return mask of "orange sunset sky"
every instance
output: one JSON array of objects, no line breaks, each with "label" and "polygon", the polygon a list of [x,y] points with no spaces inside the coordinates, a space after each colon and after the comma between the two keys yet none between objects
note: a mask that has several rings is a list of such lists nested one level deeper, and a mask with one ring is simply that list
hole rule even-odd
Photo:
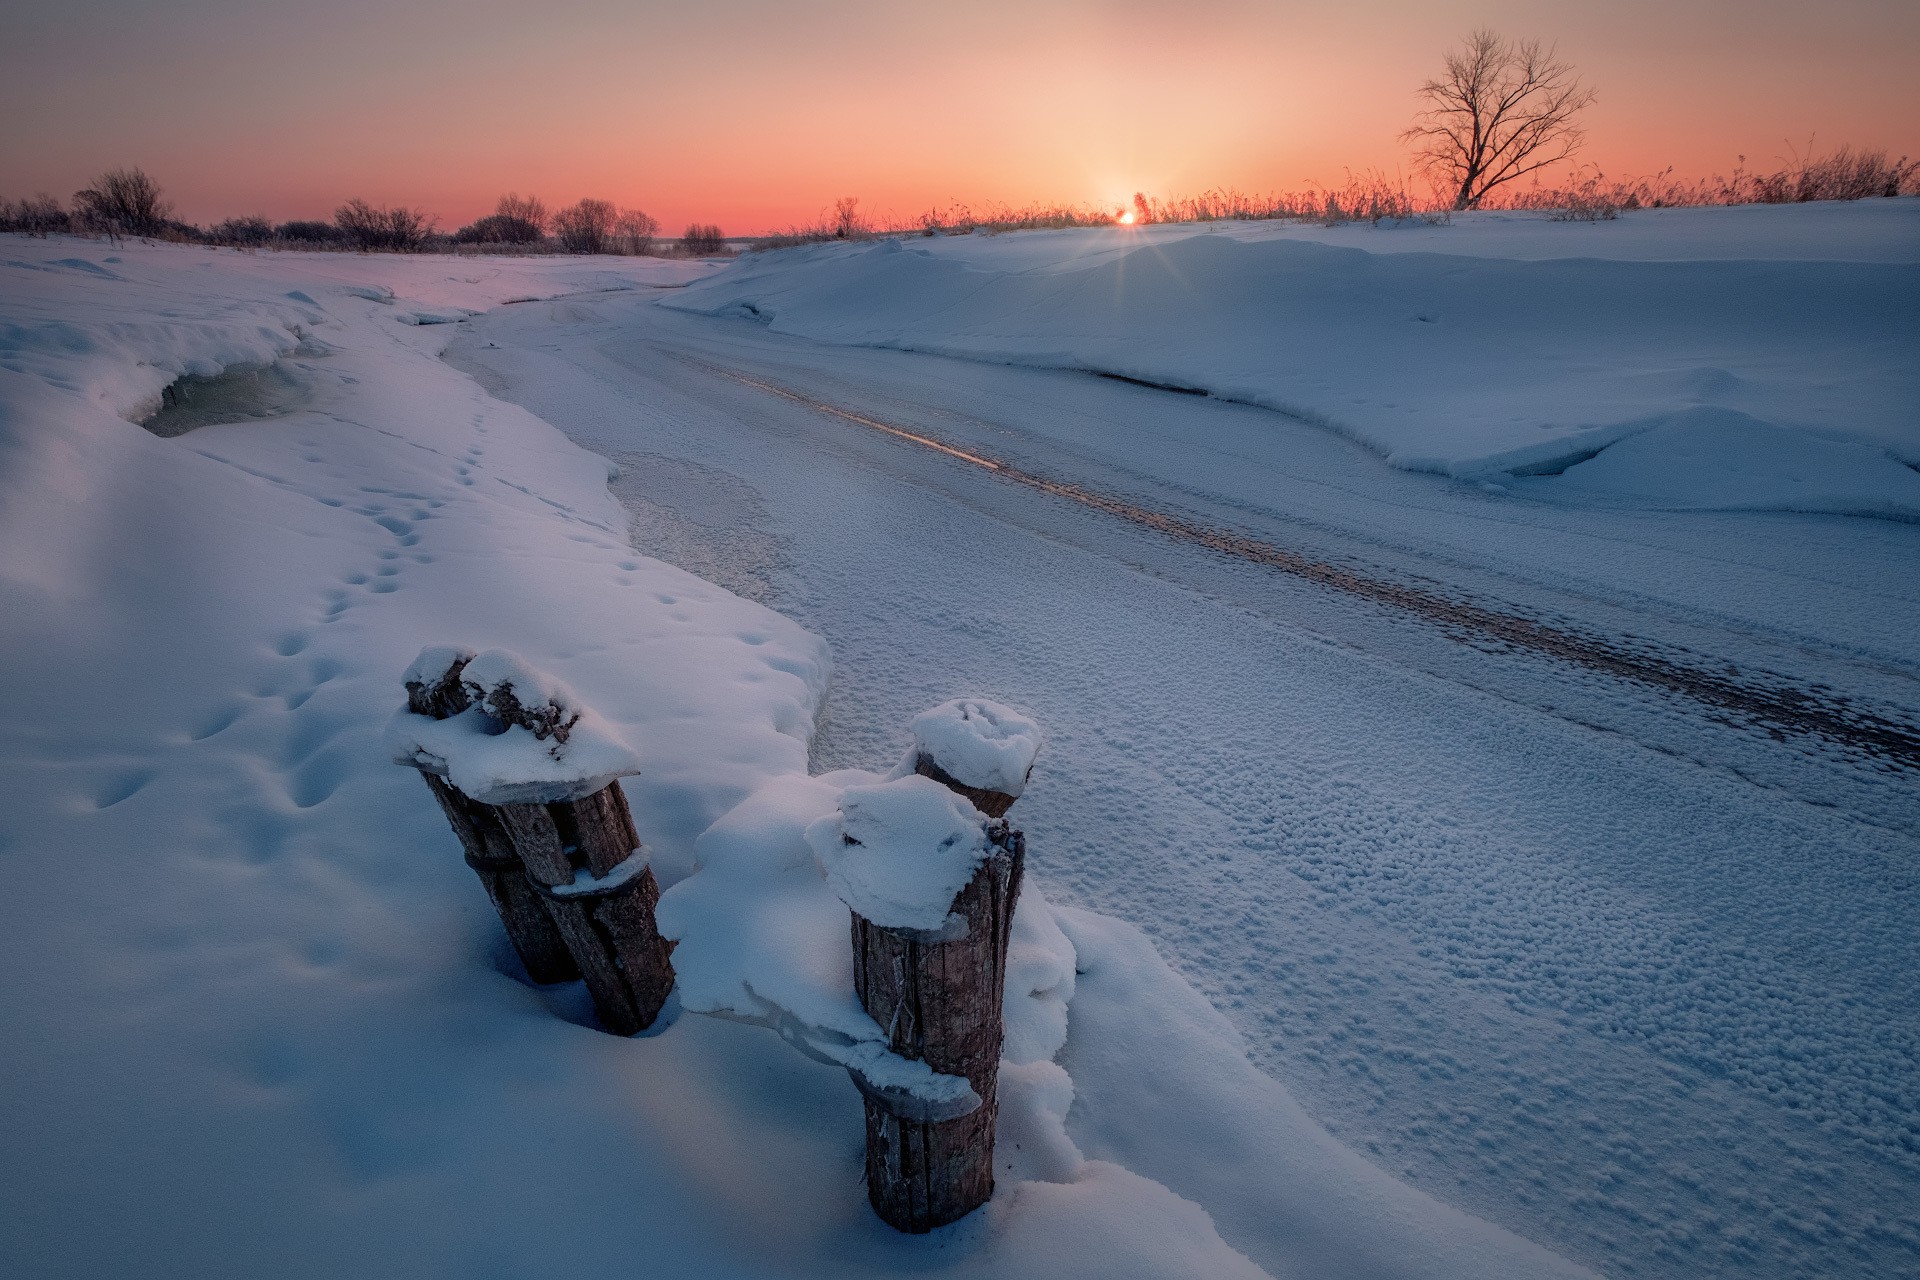
[{"label": "orange sunset sky", "polygon": [[743,233],[814,219],[838,195],[859,195],[864,210],[904,218],[949,202],[1123,202],[1135,189],[1168,196],[1224,185],[1257,192],[1342,180],[1345,168],[1405,168],[1397,135],[1415,109],[1414,91],[1447,46],[1475,24],[1551,39],[1599,91],[1586,157],[1617,177],[1672,166],[1689,176],[1784,161],[1795,144],[1920,150],[1920,4],[1905,0],[1517,3],[1392,0],[1351,4],[1187,0],[989,0],[935,5],[832,0],[803,5],[741,0],[666,5],[602,0],[333,0],[295,4],[216,0],[8,0],[0,35],[0,198],[44,190],[65,197],[103,168],[138,163],[155,175],[189,221],[260,212],[275,219],[327,216],[347,196],[422,207],[448,229],[485,212],[504,189],[537,192],[552,206],[590,194],[649,210],[672,230],[695,218]]}]

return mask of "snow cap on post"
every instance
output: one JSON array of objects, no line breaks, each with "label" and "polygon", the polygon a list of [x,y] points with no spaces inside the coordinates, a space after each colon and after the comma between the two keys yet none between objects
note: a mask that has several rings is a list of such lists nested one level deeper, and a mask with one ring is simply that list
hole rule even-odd
[{"label": "snow cap on post", "polygon": [[1033,721],[1001,703],[979,698],[964,698],[947,701],[915,717],[912,723],[916,753],[962,786],[1017,798],[1022,792],[1042,742],[1040,730]]},{"label": "snow cap on post", "polygon": [[842,794],[839,811],[809,826],[805,836],[834,892],[860,917],[883,928],[935,933],[947,925],[954,900],[972,879],[988,853],[987,818],[963,798],[929,778],[913,775],[874,785],[850,787]]},{"label": "snow cap on post", "polygon": [[[467,650],[438,647],[425,650],[406,674],[411,704],[388,721],[387,744],[394,761],[443,777],[467,797],[485,804],[546,803],[580,799],[599,791],[615,779],[640,772],[640,758],[612,726],[584,705],[562,682],[536,670],[508,651],[490,650],[474,656]],[[429,715],[412,709],[425,701],[434,704]]]}]

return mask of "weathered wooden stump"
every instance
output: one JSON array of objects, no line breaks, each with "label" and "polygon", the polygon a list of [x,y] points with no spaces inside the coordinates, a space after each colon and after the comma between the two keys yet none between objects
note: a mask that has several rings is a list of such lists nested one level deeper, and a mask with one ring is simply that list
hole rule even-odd
[{"label": "weathered wooden stump", "polygon": [[980,1103],[973,1111],[955,1118],[930,1120],[904,1113],[898,1102],[863,1088],[866,1126],[866,1177],[870,1202],[881,1219],[902,1232],[923,1233],[958,1220],[992,1198],[998,1071],[1004,1035],[1003,999],[1008,938],[1024,864],[1024,836],[997,819],[988,828],[989,855],[952,903],[948,923],[936,932],[885,928],[854,913],[852,927],[856,993],[870,1016],[889,1032],[890,1050],[906,1058],[924,1060],[935,1072],[966,1077]]},{"label": "weathered wooden stump", "polygon": [[[660,895],[617,777],[638,768],[628,748],[608,741],[604,723],[581,709],[565,688],[499,650],[478,657],[458,650],[427,650],[408,673],[409,712],[438,722],[472,715],[464,734],[424,733],[416,720],[402,727],[395,756],[420,768],[481,875],[530,973],[541,982],[583,978],[602,1023],[615,1034],[631,1035],[652,1025],[674,985],[670,944],[659,936],[653,915]],[[506,762],[473,746],[518,729],[532,735],[523,741],[532,751]],[[466,784],[488,800],[464,793],[451,779],[471,776]],[[481,765],[467,776],[457,764]]]},{"label": "weathered wooden stump", "polygon": [[525,867],[527,880],[541,893],[586,983],[601,1021],[614,1034],[629,1035],[651,1026],[674,986],[670,944],[660,936],[654,919],[660,891],[635,832],[627,803],[617,781],[582,799],[541,804],[507,804],[498,809]]},{"label": "weathered wooden stump", "polygon": [[[523,966],[534,983],[549,984],[573,980],[581,974],[539,894],[527,879],[522,861],[495,808],[469,799],[445,779],[422,768],[421,775],[463,846],[466,861],[481,881]],[[432,681],[412,680],[406,684],[410,711],[438,720],[462,713],[470,704],[470,696],[459,680],[467,658],[455,655],[441,678]]]}]

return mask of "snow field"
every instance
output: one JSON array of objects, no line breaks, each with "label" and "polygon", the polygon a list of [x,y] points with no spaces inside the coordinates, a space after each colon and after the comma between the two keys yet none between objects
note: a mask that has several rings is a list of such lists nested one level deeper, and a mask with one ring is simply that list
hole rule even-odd
[{"label": "snow field", "polygon": [[[1549,502],[1677,509],[1785,510],[1920,520],[1920,198],[1835,206],[1659,211],[1601,227],[1493,215],[1464,217],[1452,227],[1325,229],[1235,224],[879,241],[813,246],[750,257],[664,304],[711,315],[742,315],[820,341],[1105,373],[1272,408],[1350,436],[1407,470],[1438,472]],[[1674,240],[1700,244],[1697,256],[1674,261]]]},{"label": "snow field", "polygon": [[[13,871],[0,1156],[8,1218],[0,1259],[15,1274],[522,1276],[588,1268],[738,1276],[890,1275],[936,1267],[953,1276],[1249,1276],[1313,1263],[1321,1275],[1574,1275],[1555,1257],[1394,1182],[1339,1147],[1250,1066],[1231,1034],[1136,934],[1093,916],[1055,921],[1037,890],[1015,921],[1002,1190],[988,1210],[926,1241],[899,1238],[872,1220],[859,1185],[860,1103],[839,1063],[870,1034],[823,940],[846,946],[846,910],[811,863],[802,833],[863,776],[807,778],[807,745],[830,670],[822,641],[776,614],[630,549],[605,464],[436,359],[461,313],[511,298],[678,281],[682,266],[238,254],[7,239],[0,274],[0,638],[12,689],[0,750],[11,805],[0,811],[0,862]],[[681,937],[682,1006],[768,1024],[829,1062],[810,1061],[760,1030],[682,1016],[630,1042],[595,1031],[581,991],[527,986],[436,808],[382,739],[408,663],[425,645],[519,652],[576,693],[641,772],[624,783]],[[240,365],[279,367],[300,392],[272,421],[212,425],[166,441],[134,427],[172,379]],[[1205,1206],[1112,1161],[1130,1149],[1220,1193],[1236,1244],[1224,1240]],[[1117,1014],[1071,1038],[1068,999],[1103,991]],[[1186,1019],[1143,1058],[1128,1042],[1156,1016]],[[1228,1130],[1264,1135],[1259,1147],[1224,1143]],[[1138,1087],[1161,1105],[1127,1108]]]}]

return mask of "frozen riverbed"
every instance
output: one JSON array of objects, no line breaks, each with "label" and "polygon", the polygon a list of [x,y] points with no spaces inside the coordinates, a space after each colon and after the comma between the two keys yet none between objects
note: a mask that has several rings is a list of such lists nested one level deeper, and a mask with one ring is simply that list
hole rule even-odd
[{"label": "frozen riverbed", "polygon": [[[1917,793],[1911,762],[1434,620],[1117,515],[1127,505],[1448,599],[1872,713],[1912,741],[1920,526],[1837,516],[1625,510],[1536,501],[1394,469],[1338,435],[1269,412],[1090,377],[806,342],[743,319],[675,315],[640,297],[570,301],[490,316],[453,350],[454,363],[617,462],[640,547],[768,601],[826,637],[838,658],[816,765],[869,765],[897,756],[906,719],[922,705],[975,688],[1029,709],[1052,728],[1050,756],[1024,805],[1039,877],[1053,895],[1137,922],[1247,1037],[1256,1057],[1344,1139],[1391,1173],[1602,1270],[1650,1275],[1892,1273],[1917,1265],[1920,1010],[1909,974]],[[1009,481],[982,458],[1098,496],[1094,502]],[[1181,1173],[1115,1150],[1179,1191]]]}]

